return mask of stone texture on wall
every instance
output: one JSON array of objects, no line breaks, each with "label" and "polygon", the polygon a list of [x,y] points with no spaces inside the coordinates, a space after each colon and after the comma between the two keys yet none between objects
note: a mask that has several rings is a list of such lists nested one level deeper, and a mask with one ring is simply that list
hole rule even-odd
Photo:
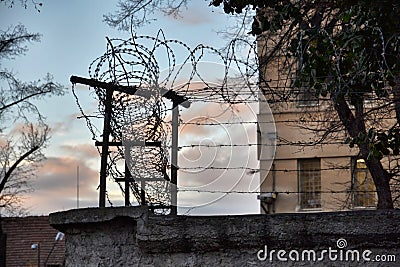
[{"label": "stone texture on wall", "polygon": [[[51,225],[66,234],[66,266],[311,266],[400,266],[400,211],[356,211],[348,212],[257,215],[223,216],[162,216],[150,214],[146,207],[122,207],[118,208],[96,208],[73,210],[50,214]],[[372,251],[368,258],[378,255],[394,255],[397,262],[365,262],[361,256],[364,250]],[[350,253],[347,261],[344,255],[340,261],[340,254],[345,255],[348,250],[360,252],[360,261],[351,261]],[[335,261],[331,260],[326,253],[324,257],[317,253],[327,249],[338,250],[331,255],[338,257]],[[290,260],[289,253],[293,250],[299,251],[299,261]],[[289,261],[280,261],[277,257],[278,250],[285,250],[284,258]],[[317,251],[315,260],[321,257],[322,261],[314,260],[309,254],[310,250]],[[348,245],[338,248],[338,239],[344,239]],[[271,262],[268,258],[272,250],[276,250]],[[305,260],[301,260],[301,253],[305,251]],[[267,260],[259,260],[257,253],[261,259],[267,254]],[[291,255],[296,259],[294,251]],[[264,254],[266,248],[268,253]]]}]

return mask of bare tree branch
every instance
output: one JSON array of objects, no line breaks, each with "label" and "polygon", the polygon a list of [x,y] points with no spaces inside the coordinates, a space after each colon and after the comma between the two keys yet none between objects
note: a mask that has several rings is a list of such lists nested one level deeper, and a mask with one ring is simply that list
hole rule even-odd
[{"label": "bare tree branch", "polygon": [[186,7],[188,0],[119,0],[118,5],[118,10],[113,13],[110,13],[103,16],[104,21],[110,26],[122,30],[129,31],[133,28],[137,28],[142,26],[156,19],[148,16],[154,15],[157,11],[167,16],[178,16],[182,8]]},{"label": "bare tree branch", "polygon": [[[44,122],[44,117],[36,105],[35,100],[41,99],[48,96],[61,95],[64,93],[64,87],[57,83],[53,82],[53,78],[49,73],[44,79],[28,82],[24,82],[18,79],[15,74],[0,67],[0,130],[1,134],[0,139],[0,204],[11,214],[16,214],[15,211],[21,210],[21,195],[31,190],[32,188],[29,182],[35,176],[38,165],[44,158],[43,150],[46,146],[49,139],[49,128]],[[20,24],[16,26],[11,26],[5,30],[0,30],[0,59],[5,60],[9,60],[26,53],[28,49],[27,44],[31,42],[36,42],[40,40],[40,35],[36,33],[29,33],[23,25]],[[33,1],[25,0],[21,0],[20,3],[26,9],[30,3],[40,12],[39,7],[43,4]],[[12,8],[15,4],[13,0],[1,0],[1,2]]]},{"label": "bare tree branch", "polygon": [[10,177],[21,162],[32,154],[40,148],[39,146],[36,146],[32,148],[20,157],[9,169],[5,174],[0,184],[0,194],[1,194],[4,188]]}]

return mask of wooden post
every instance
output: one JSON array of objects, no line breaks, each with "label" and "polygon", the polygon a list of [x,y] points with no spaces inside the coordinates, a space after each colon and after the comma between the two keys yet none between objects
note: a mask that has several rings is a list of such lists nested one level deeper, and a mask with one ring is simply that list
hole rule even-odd
[{"label": "wooden post", "polygon": [[112,102],[113,90],[107,88],[106,93],[106,97],[104,105],[105,105],[105,113],[103,129],[103,138],[101,156],[100,182],[99,206],[100,207],[105,207],[106,190],[107,168],[107,161],[109,150],[110,123],[111,119],[112,107]]},{"label": "wooden post", "polygon": [[124,184],[125,186],[124,190],[125,198],[125,205],[126,207],[130,206],[130,181],[132,177],[127,164],[125,162],[125,180]]},{"label": "wooden post", "polygon": [[144,179],[142,179],[144,178],[140,179],[141,186],[140,187],[140,191],[141,205],[146,205],[146,201],[145,186],[146,183]]},{"label": "wooden post", "polygon": [[177,212],[177,182],[178,160],[178,138],[179,116],[179,108],[178,104],[174,101],[173,103],[172,116],[172,137],[171,160],[171,214],[176,216]]}]

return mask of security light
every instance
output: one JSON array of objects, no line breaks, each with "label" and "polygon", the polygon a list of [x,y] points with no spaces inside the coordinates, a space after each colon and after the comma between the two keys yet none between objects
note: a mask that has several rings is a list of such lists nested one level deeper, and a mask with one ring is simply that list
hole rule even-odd
[{"label": "security light", "polygon": [[273,192],[270,192],[266,193],[262,193],[256,197],[263,202],[268,203],[266,204],[271,204],[275,201],[277,197],[277,193]]},{"label": "security light", "polygon": [[40,265],[40,243],[35,243],[31,245],[31,249],[33,250],[37,250],[37,266],[39,267]]}]

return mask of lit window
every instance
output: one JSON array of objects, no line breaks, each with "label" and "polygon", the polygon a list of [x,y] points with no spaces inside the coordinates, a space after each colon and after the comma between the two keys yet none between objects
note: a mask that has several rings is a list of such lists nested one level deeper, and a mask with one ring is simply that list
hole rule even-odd
[{"label": "lit window", "polygon": [[376,206],[376,195],[375,191],[376,191],[374,183],[365,163],[364,159],[357,159],[354,164],[353,179],[353,187],[354,191],[353,198],[353,206],[358,207],[372,207]]},{"label": "lit window", "polygon": [[298,171],[300,198],[299,196],[300,208],[303,209],[310,209],[321,208],[321,176],[320,159],[302,159],[298,160],[298,164],[299,172]]}]

